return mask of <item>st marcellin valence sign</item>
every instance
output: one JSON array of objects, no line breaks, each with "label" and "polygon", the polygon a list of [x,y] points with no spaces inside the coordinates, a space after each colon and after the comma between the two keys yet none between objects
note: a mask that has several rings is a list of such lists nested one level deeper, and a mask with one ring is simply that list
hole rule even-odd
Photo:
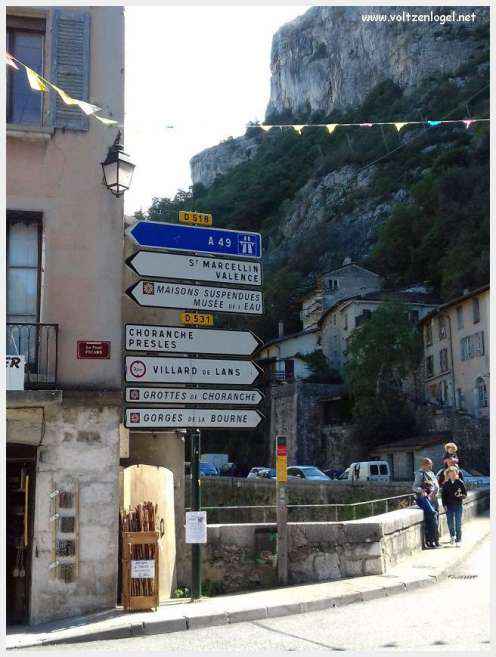
[{"label": "st marcellin valence sign", "polygon": [[181,255],[177,254],[147,251],[138,251],[125,261],[127,266],[140,276],[152,278],[165,278],[211,282],[238,285],[245,285],[260,286],[262,282],[262,268],[259,262],[235,260],[209,256]]}]

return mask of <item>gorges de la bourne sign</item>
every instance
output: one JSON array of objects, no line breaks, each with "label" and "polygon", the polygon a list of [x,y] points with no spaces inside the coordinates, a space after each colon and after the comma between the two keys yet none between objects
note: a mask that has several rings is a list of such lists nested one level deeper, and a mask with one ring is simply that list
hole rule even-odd
[{"label": "gorges de la bourne sign", "polygon": [[140,305],[146,307],[209,310],[229,313],[248,314],[254,314],[259,315],[263,313],[262,295],[261,291],[218,287],[201,286],[144,280],[140,280],[125,292]]},{"label": "gorges de la bourne sign", "polygon": [[209,410],[197,409],[179,409],[169,408],[151,409],[127,408],[125,415],[125,424],[127,428],[187,428],[198,427],[221,428],[254,428],[262,421],[262,416],[255,410],[229,410],[213,409]]}]

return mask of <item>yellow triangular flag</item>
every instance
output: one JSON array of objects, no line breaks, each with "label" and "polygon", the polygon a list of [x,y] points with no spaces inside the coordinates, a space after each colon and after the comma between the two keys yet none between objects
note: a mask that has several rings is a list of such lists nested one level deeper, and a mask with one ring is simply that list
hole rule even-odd
[{"label": "yellow triangular flag", "polygon": [[79,106],[84,113],[88,115],[94,114],[96,112],[101,111],[101,108],[97,106],[71,97],[62,89],[51,83],[52,88],[54,88],[62,99],[64,103],[70,106]]},{"label": "yellow triangular flag", "polygon": [[118,121],[117,120],[113,120],[103,117],[96,115],[93,117],[97,119],[105,125],[108,126],[113,126],[118,125]]},{"label": "yellow triangular flag", "polygon": [[293,128],[300,134],[301,134],[302,129],[306,126],[304,125],[292,125]]},{"label": "yellow triangular flag", "polygon": [[396,122],[394,124],[398,132],[406,125],[407,125],[407,122]]},{"label": "yellow triangular flag", "polygon": [[6,63],[10,66],[18,70],[19,70],[19,68],[13,59],[11,55],[7,52],[5,54],[6,59]]},{"label": "yellow triangular flag", "polygon": [[31,89],[39,91],[44,92],[46,91],[46,87],[37,73],[28,67],[26,65],[26,71],[29,84]]},{"label": "yellow triangular flag", "polygon": [[330,135],[331,134],[332,134],[335,129],[336,128],[338,124],[327,124],[326,127]]},{"label": "yellow triangular flag", "polygon": [[87,102],[86,101],[76,100],[76,103],[80,108],[86,115],[91,115],[95,113],[96,112],[101,111],[102,108]]}]

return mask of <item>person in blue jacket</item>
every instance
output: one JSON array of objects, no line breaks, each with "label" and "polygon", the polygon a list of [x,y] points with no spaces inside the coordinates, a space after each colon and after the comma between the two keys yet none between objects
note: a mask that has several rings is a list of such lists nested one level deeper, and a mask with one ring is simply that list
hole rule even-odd
[{"label": "person in blue jacket", "polygon": [[432,460],[428,458],[423,458],[420,465],[420,469],[416,472],[413,486],[413,490],[416,494],[416,503],[424,511],[425,546],[429,548],[435,548],[440,547],[439,536],[437,502],[437,497],[439,490],[439,485],[436,476],[432,470],[433,464]]}]

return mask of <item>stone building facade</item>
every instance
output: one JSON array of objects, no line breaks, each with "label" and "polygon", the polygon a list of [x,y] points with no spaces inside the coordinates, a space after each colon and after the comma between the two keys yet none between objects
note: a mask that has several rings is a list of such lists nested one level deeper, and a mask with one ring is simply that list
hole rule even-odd
[{"label": "stone building facade", "polygon": [[489,347],[489,284],[481,288],[471,291],[440,306],[423,318],[421,322],[424,340],[425,395],[428,400],[466,412],[475,417],[489,418],[489,374],[490,370]]},{"label": "stone building facade", "polygon": [[[121,376],[121,312],[123,233],[123,199],[114,197],[102,183],[102,164],[117,132],[86,116],[79,108],[63,105],[53,92],[40,93],[29,88],[24,71],[8,68],[6,207],[7,211],[7,354],[26,359],[24,389],[7,390],[7,605],[9,623],[36,623],[112,607],[116,603],[118,568],[119,463],[122,431]],[[124,16],[122,7],[11,7],[7,9],[8,50],[17,58],[74,96],[96,104],[122,125],[124,114]],[[23,560],[22,576],[16,576],[16,559]]]}]

